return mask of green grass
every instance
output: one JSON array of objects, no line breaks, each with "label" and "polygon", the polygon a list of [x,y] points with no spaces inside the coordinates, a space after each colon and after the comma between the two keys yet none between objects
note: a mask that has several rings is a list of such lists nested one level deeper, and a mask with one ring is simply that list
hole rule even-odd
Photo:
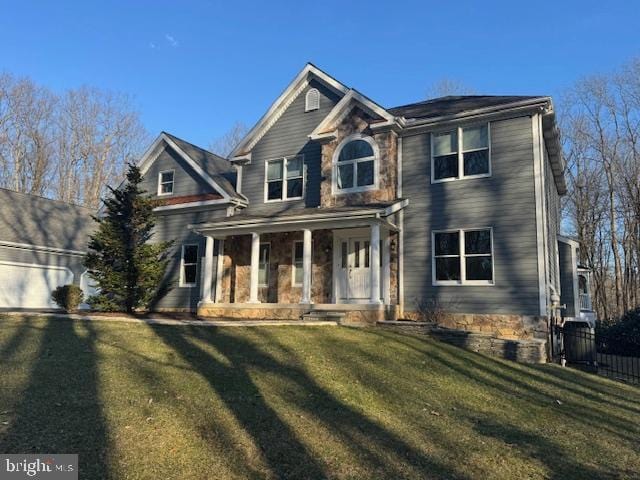
[{"label": "green grass", "polygon": [[0,452],[80,453],[81,478],[154,479],[293,478],[381,478],[580,479],[640,477],[640,389],[581,372],[550,365],[533,367],[491,359],[424,338],[377,330],[363,330],[335,327],[295,327],[223,328],[156,326],[111,322],[75,322],[58,319],[29,318],[0,320]]}]

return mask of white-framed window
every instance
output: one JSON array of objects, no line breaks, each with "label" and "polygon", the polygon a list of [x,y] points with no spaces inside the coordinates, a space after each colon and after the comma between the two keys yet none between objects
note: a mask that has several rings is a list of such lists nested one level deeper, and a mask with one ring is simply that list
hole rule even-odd
[{"label": "white-framed window", "polygon": [[293,241],[292,268],[293,269],[292,276],[292,286],[303,286],[303,263],[304,241]]},{"label": "white-framed window", "polygon": [[170,195],[173,194],[174,188],[174,183],[175,171],[173,170],[160,171],[158,177],[158,196]]},{"label": "white-framed window", "polygon": [[355,134],[348,137],[339,145],[334,154],[333,163],[333,176],[334,180],[333,185],[333,189],[334,193],[347,193],[363,191],[375,189],[378,181],[378,148],[373,138],[359,134]]},{"label": "white-framed window", "polygon": [[320,103],[320,94],[317,88],[312,88],[307,91],[305,98],[305,112],[307,112],[319,109]]},{"label": "white-framed window", "polygon": [[263,287],[267,287],[269,283],[270,257],[270,243],[260,243],[259,252],[259,260],[258,281],[258,285]]},{"label": "white-framed window", "polygon": [[446,131],[432,132],[431,137],[431,182],[434,183],[469,178],[487,177],[491,175],[490,122],[478,125],[454,128]]},{"label": "white-framed window", "polygon": [[304,195],[304,155],[295,155],[265,162],[265,202],[269,202],[302,199]]},{"label": "white-framed window", "polygon": [[198,244],[186,244],[182,246],[181,260],[180,279],[179,283],[180,287],[191,287],[196,286],[197,282],[198,256]]},{"label": "white-framed window", "polygon": [[494,277],[493,232],[491,228],[472,228],[438,231],[432,232],[432,280],[434,285],[494,285],[495,281]]}]

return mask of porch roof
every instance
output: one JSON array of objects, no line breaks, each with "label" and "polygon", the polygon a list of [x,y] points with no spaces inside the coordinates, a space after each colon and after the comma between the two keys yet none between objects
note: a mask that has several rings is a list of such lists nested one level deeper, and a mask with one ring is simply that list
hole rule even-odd
[{"label": "porch roof", "polygon": [[397,227],[387,218],[408,205],[408,199],[400,199],[393,202],[388,202],[329,208],[307,208],[273,214],[257,215],[239,214],[219,221],[194,224],[189,225],[189,229],[204,235],[222,237],[229,235],[249,234],[253,232],[262,233],[309,229],[353,228],[367,226],[373,223],[380,223],[395,231]]}]

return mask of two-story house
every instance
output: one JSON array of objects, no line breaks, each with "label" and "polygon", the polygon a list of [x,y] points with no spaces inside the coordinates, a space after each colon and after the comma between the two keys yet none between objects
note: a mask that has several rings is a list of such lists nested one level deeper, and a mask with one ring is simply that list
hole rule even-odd
[{"label": "two-story house", "polygon": [[158,210],[157,240],[176,239],[177,249],[166,279],[175,286],[155,307],[159,310],[197,311],[199,315],[234,318],[299,318],[312,312],[341,312],[349,322],[418,317],[427,307],[446,310],[445,326],[519,336],[543,333],[560,300],[559,199],[567,189],[552,100],[545,96],[450,96],[387,109],[308,63],[231,153],[227,160],[163,132],[140,161],[146,188],[165,202]]}]

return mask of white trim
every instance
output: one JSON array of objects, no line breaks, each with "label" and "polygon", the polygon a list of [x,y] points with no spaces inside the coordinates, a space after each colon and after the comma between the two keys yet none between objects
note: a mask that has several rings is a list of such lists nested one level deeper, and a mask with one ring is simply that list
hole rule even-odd
[{"label": "white trim", "polygon": [[[197,272],[199,265],[199,254],[200,256],[199,245],[196,243],[190,243],[188,244],[182,244],[180,264],[179,283],[179,288],[189,288],[197,286]],[[192,283],[185,283],[184,278],[184,269],[185,265],[184,261],[185,247],[195,246],[197,250],[196,257],[196,281]],[[192,263],[187,265],[193,265]]]},{"label": "white trim", "polygon": [[65,249],[53,247],[41,246],[28,244],[24,243],[20,243],[4,241],[0,241],[0,247],[5,247],[23,249],[31,250],[40,251],[53,254],[62,255],[82,256],[86,255],[87,251],[81,251]]},{"label": "white trim", "polygon": [[[266,267],[266,273],[265,275],[266,279],[266,283],[260,283],[258,274],[258,287],[261,288],[268,288],[269,286],[270,275],[271,253],[271,242],[267,241],[268,242],[264,242],[260,241],[259,244],[259,253],[261,250],[263,245],[268,245],[268,259]],[[262,261],[261,257],[259,255],[258,264],[258,273],[260,269],[260,265]]]},{"label": "white trim", "polygon": [[[430,133],[430,175],[432,184],[461,180],[492,177],[491,144],[491,122],[482,122],[474,124],[458,126],[453,128],[436,130]],[[434,179],[434,135],[441,133],[451,132],[456,130],[457,140],[457,148],[458,170],[458,176],[439,179]],[[470,175],[464,175],[464,153],[481,150],[487,150],[488,154],[488,173]],[[463,151],[463,130],[466,129],[482,126],[486,123],[487,127],[487,148]]]},{"label": "white trim", "polygon": [[352,103],[359,103],[368,112],[378,116],[385,120],[385,124],[374,124],[378,127],[392,126],[398,124],[399,120],[382,107],[368,98],[353,89],[351,89],[334,107],[331,111],[313,131],[308,137],[313,140],[318,140],[335,136],[335,128],[341,121],[353,108]]},{"label": "white trim", "polygon": [[[169,196],[174,195],[175,191],[175,169],[166,169],[168,170],[163,170],[158,173],[157,192],[157,196]],[[162,182],[162,175],[166,173],[172,173],[172,177],[171,182]],[[171,183],[171,192],[162,192],[162,185]]]},{"label": "white trim", "polygon": [[[297,243],[302,244],[303,248],[303,258],[301,259],[302,265],[304,261],[304,240],[294,240],[292,244],[292,287],[299,288],[303,286],[303,283],[296,283],[295,279],[296,277],[296,272],[297,268],[295,259],[296,245]],[[303,270],[303,264],[301,268]]]},{"label": "white trim", "polygon": [[0,265],[19,266],[23,267],[36,268],[50,270],[58,270],[65,271],[71,274],[73,278],[72,282],[75,277],[74,272],[70,268],[57,265],[41,264],[21,262],[16,262],[10,261],[0,260]]},{"label": "white trim", "polygon": [[[228,200],[222,199],[214,199],[212,200],[198,201],[182,203],[162,206],[154,208],[154,211],[161,211],[182,209],[198,207],[216,205],[227,205],[230,203]],[[232,203],[239,205],[246,205],[236,201],[232,201]]]},{"label": "white trim", "polygon": [[[403,209],[399,209],[398,214],[398,259],[398,278],[397,293],[398,315],[401,318],[404,314],[404,213]],[[397,195],[400,199],[403,194],[403,137],[398,136],[397,141]]]},{"label": "white trim", "polygon": [[[439,229],[431,231],[431,258],[432,280],[432,286],[496,286],[496,280],[493,227],[469,227],[465,228]],[[466,280],[466,257],[481,256],[487,256],[487,254],[465,254],[465,232],[478,231],[481,230],[489,230],[490,234],[490,239],[492,274],[492,280]],[[445,281],[436,279],[435,235],[439,233],[454,233],[458,233],[459,243],[459,251],[457,255],[446,255],[453,258],[458,258],[460,263],[460,281],[451,280]]]},{"label": "white trim", "polygon": [[302,290],[301,303],[312,303],[312,254],[313,244],[312,231],[308,229],[303,229],[303,277]]},{"label": "white trim", "polygon": [[581,309],[580,307],[579,288],[579,279],[577,251],[577,246],[575,245],[569,244],[572,258],[572,279],[574,294],[574,316],[578,317]]},{"label": "white trim", "polygon": [[163,150],[158,148],[163,140],[169,146],[177,152],[194,171],[198,175],[207,183],[215,189],[217,193],[221,195],[226,200],[230,202],[231,198],[221,186],[212,178],[188,155],[167,135],[163,131],[139,161],[138,166],[142,175],[146,173],[155,160],[159,157]]},{"label": "white trim", "polygon": [[533,153],[534,187],[536,214],[537,259],[538,277],[539,301],[540,316],[547,316],[548,312],[547,297],[547,281],[545,253],[544,216],[544,205],[543,201],[544,195],[541,166],[542,162],[540,122],[539,113],[531,116],[532,123]]},{"label": "white trim", "polygon": [[[317,110],[320,108],[320,91],[316,88],[310,88],[305,95],[305,112],[309,112]],[[315,98],[310,98],[311,94],[315,96]]]},{"label": "white trim", "polygon": [[[335,149],[332,158],[332,194],[337,195],[362,192],[378,189],[379,179],[380,157],[379,148],[376,141],[372,137],[359,133],[354,133],[344,138]],[[349,143],[355,140],[362,140],[368,143],[372,148],[373,152],[373,156],[360,158],[343,162],[338,162],[339,156],[343,148]],[[362,162],[367,162],[373,160],[374,177],[374,181],[372,185],[361,186],[357,186],[357,169],[356,164]],[[338,165],[354,165],[353,182],[354,187],[348,188],[338,188]]]},{"label": "white trim", "polygon": [[347,87],[324,72],[311,64],[307,64],[298,74],[283,92],[272,104],[267,111],[232,152],[229,156],[232,162],[236,160],[247,160],[246,156],[260,139],[266,133],[298,95],[306,88],[309,83],[310,78],[314,78],[318,80],[326,86],[338,94],[345,95],[348,91]]},{"label": "white trim", "polygon": [[[305,199],[306,188],[305,190],[306,178],[306,168],[304,154],[296,154],[298,155],[285,156],[264,161],[264,183],[263,187],[264,191],[264,197],[263,199],[264,203],[274,203],[301,200]],[[287,197],[287,186],[288,180],[287,176],[288,168],[288,163],[290,159],[295,159],[300,158],[302,162],[302,195],[298,197]],[[273,162],[277,162],[279,161],[283,161],[282,176],[282,198],[278,199],[268,199],[268,165]]]}]

